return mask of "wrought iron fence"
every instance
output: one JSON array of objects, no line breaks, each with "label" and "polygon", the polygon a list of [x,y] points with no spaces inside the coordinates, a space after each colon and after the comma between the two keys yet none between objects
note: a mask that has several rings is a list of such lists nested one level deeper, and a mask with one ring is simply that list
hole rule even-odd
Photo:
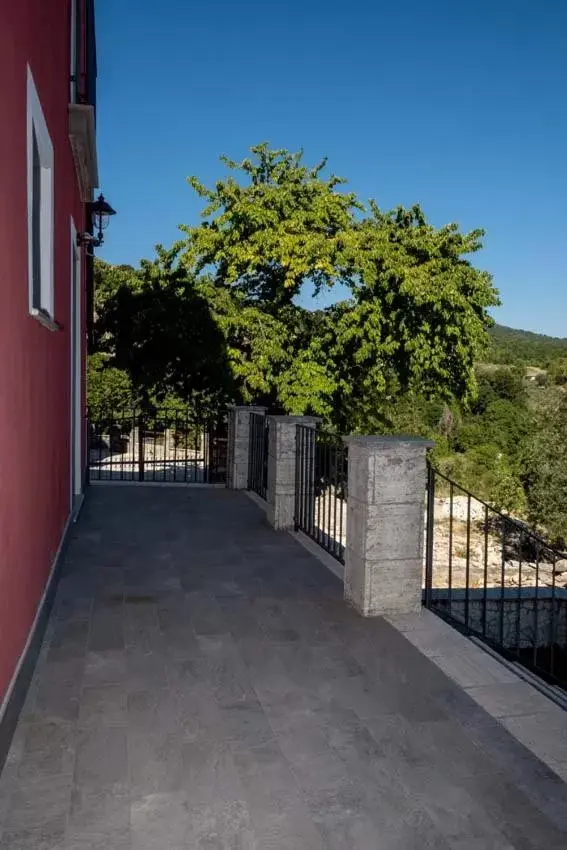
[{"label": "wrought iron fence", "polygon": [[221,483],[226,480],[227,424],[226,415],[201,417],[193,410],[159,409],[152,412],[133,410],[116,411],[89,421],[89,476],[91,480],[107,480],[194,483]]},{"label": "wrought iron fence", "polygon": [[425,551],[425,605],[467,633],[480,637],[500,653],[521,663],[548,680],[567,688],[567,556],[551,546],[524,523],[497,510],[430,466],[428,472]]},{"label": "wrought iron fence", "polygon": [[250,412],[248,489],[254,492],[266,501],[267,494],[267,480],[269,437],[269,429],[268,418],[263,414]]},{"label": "wrought iron fence", "polygon": [[347,463],[347,449],[340,435],[298,424],[296,435],[295,527],[306,534],[340,562],[344,563],[346,535]]}]

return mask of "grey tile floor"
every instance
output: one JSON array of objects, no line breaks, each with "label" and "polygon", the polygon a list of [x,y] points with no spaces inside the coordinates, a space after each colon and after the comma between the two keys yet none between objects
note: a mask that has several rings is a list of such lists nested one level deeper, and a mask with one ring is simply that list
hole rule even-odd
[{"label": "grey tile floor", "polygon": [[286,534],[276,534],[264,526],[262,512],[243,495],[220,490],[99,486],[91,488],[72,539],[38,667],[0,783],[0,850],[303,850],[445,850],[556,850],[567,847],[567,794],[565,785],[384,620],[364,621],[343,604],[341,583]]}]

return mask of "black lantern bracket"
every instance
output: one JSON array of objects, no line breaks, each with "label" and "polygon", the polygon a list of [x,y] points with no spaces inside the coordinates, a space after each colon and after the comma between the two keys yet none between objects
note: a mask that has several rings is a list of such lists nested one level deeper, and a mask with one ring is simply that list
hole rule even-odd
[{"label": "black lantern bracket", "polygon": [[107,227],[111,216],[115,215],[116,211],[107,202],[101,193],[96,201],[87,203],[87,212],[90,217],[92,230],[94,232],[83,232],[77,234],[77,244],[83,247],[92,248],[99,247],[103,244],[104,238],[103,232]]}]

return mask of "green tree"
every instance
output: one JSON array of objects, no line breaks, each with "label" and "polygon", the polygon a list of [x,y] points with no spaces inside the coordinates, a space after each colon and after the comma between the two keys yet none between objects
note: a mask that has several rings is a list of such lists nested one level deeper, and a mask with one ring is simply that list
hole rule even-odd
[{"label": "green tree", "polygon": [[538,425],[526,450],[523,462],[523,478],[527,496],[529,519],[555,542],[563,546],[567,545],[567,403],[564,398],[551,408],[542,411],[539,418]]},{"label": "green tree", "polygon": [[275,312],[298,295],[304,281],[309,280],[319,289],[350,277],[346,249],[353,232],[353,213],[363,208],[355,194],[338,191],[345,181],[334,175],[324,179],[325,160],[310,168],[303,164],[302,152],[291,153],[283,149],[273,150],[265,143],[250,148],[254,158],[236,162],[224,156],[220,160],[233,172],[240,172],[245,181],[242,185],[232,176],[217,182],[214,189],[208,189],[195,177],[189,177],[189,184],[207,202],[201,216],[205,219],[199,226],[181,226],[187,236],[184,260],[198,272],[210,266],[214,266],[216,281],[243,291],[247,297],[257,299]]},{"label": "green tree", "polygon": [[517,405],[525,405],[527,397],[526,390],[523,378],[523,372],[521,368],[503,367],[489,370],[478,365],[476,369],[478,392],[471,406],[472,413],[483,414],[491,403],[499,399],[509,401]]},{"label": "green tree", "polygon": [[488,443],[496,446],[512,460],[520,454],[523,446],[533,426],[532,417],[525,405],[515,404],[511,401],[501,398],[490,402],[483,414],[470,417],[460,428],[456,441],[457,448],[463,451],[469,450],[478,445]]},{"label": "green tree", "polygon": [[509,460],[498,445],[483,443],[465,452],[451,455],[439,460],[439,466],[442,472],[479,498],[484,500],[499,510],[515,514],[523,512],[525,508],[525,496],[520,479],[515,469],[510,465]]},{"label": "green tree", "polygon": [[165,401],[171,406],[189,401],[202,410],[214,409],[231,398],[234,388],[227,360],[225,340],[212,315],[210,305],[203,296],[195,276],[176,262],[174,254],[159,248],[155,261],[143,261],[135,274],[134,286],[131,279],[121,281],[106,298],[98,323],[100,345],[112,358],[112,364],[127,374],[143,408],[148,409]]},{"label": "green tree", "polygon": [[129,265],[113,265],[95,257],[94,264],[94,317],[93,338],[95,350],[110,353],[112,340],[108,337],[105,326],[105,319],[109,305],[115,297],[119,290],[127,289],[135,292],[141,284],[138,271]]},{"label": "green tree", "polygon": [[550,381],[557,386],[563,386],[567,385],[567,357],[563,357],[552,360],[548,368],[548,376]]},{"label": "green tree", "polygon": [[[239,163],[223,158],[232,173],[210,190],[194,177],[189,182],[206,202],[201,225],[183,227],[186,237],[179,246],[181,263],[193,274],[211,273],[209,300],[228,341],[231,358],[250,398],[257,392],[276,406],[294,413],[318,412],[347,429],[371,430],[400,392],[408,391],[446,399],[472,397],[476,387],[473,364],[487,343],[486,332],[491,323],[487,310],[499,301],[489,275],[474,268],[465,256],[480,249],[482,231],[462,235],[455,224],[438,229],[427,223],[420,207],[382,212],[373,202],[367,215],[356,195],[341,190],[344,181],[334,175],[324,177],[325,160],[312,169],[303,164],[302,154],[272,149],[265,144],[252,147],[252,157]],[[351,298],[320,313],[314,321],[318,333],[309,333],[310,321],[294,301],[308,282],[317,292],[340,281],[350,289]]]},{"label": "green tree", "polygon": [[[375,388],[380,389],[386,375],[393,374],[401,390],[409,389],[430,397],[467,399],[475,394],[476,382],[473,366],[486,344],[486,330],[492,323],[486,310],[499,302],[489,275],[474,268],[465,256],[480,250],[482,231],[461,234],[455,224],[438,229],[428,224],[419,206],[383,212],[371,202],[371,215],[356,224],[357,240],[353,243],[351,262],[357,273],[353,287],[354,303],[344,323],[347,340],[356,333],[355,379],[362,377],[362,386],[373,376]],[[359,380],[351,381],[351,402],[359,395]]]},{"label": "green tree", "polygon": [[416,393],[407,392],[394,399],[388,410],[384,413],[382,425],[379,429],[381,433],[394,433],[428,437],[436,439],[440,437],[451,439],[458,425],[458,413],[440,399],[429,399]]},{"label": "green tree", "polygon": [[88,359],[87,374],[87,383],[89,414],[92,420],[99,422],[110,417],[123,414],[132,410],[135,405],[135,395],[130,378],[126,372],[113,366],[109,357],[99,352],[90,355]]}]

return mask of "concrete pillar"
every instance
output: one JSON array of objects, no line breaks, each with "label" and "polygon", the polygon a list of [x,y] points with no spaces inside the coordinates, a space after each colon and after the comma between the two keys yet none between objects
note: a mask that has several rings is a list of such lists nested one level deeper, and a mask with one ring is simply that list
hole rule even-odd
[{"label": "concrete pillar", "polygon": [[269,444],[267,494],[267,508],[266,515],[269,524],[276,530],[290,530],[294,528],[296,471],[296,431],[299,424],[315,429],[318,421],[316,417],[273,415],[268,417],[269,423]]},{"label": "concrete pillar", "polygon": [[426,450],[434,445],[432,441],[409,437],[350,436],[345,438],[348,448],[348,485],[345,566],[345,598],[364,616],[373,616],[417,612],[421,609],[422,589],[424,525],[426,479]]},{"label": "concrete pillar", "polygon": [[260,406],[230,405],[229,409],[227,459],[227,488],[238,490],[246,489],[248,485],[249,459],[250,417],[251,413],[265,414],[267,408]]}]

